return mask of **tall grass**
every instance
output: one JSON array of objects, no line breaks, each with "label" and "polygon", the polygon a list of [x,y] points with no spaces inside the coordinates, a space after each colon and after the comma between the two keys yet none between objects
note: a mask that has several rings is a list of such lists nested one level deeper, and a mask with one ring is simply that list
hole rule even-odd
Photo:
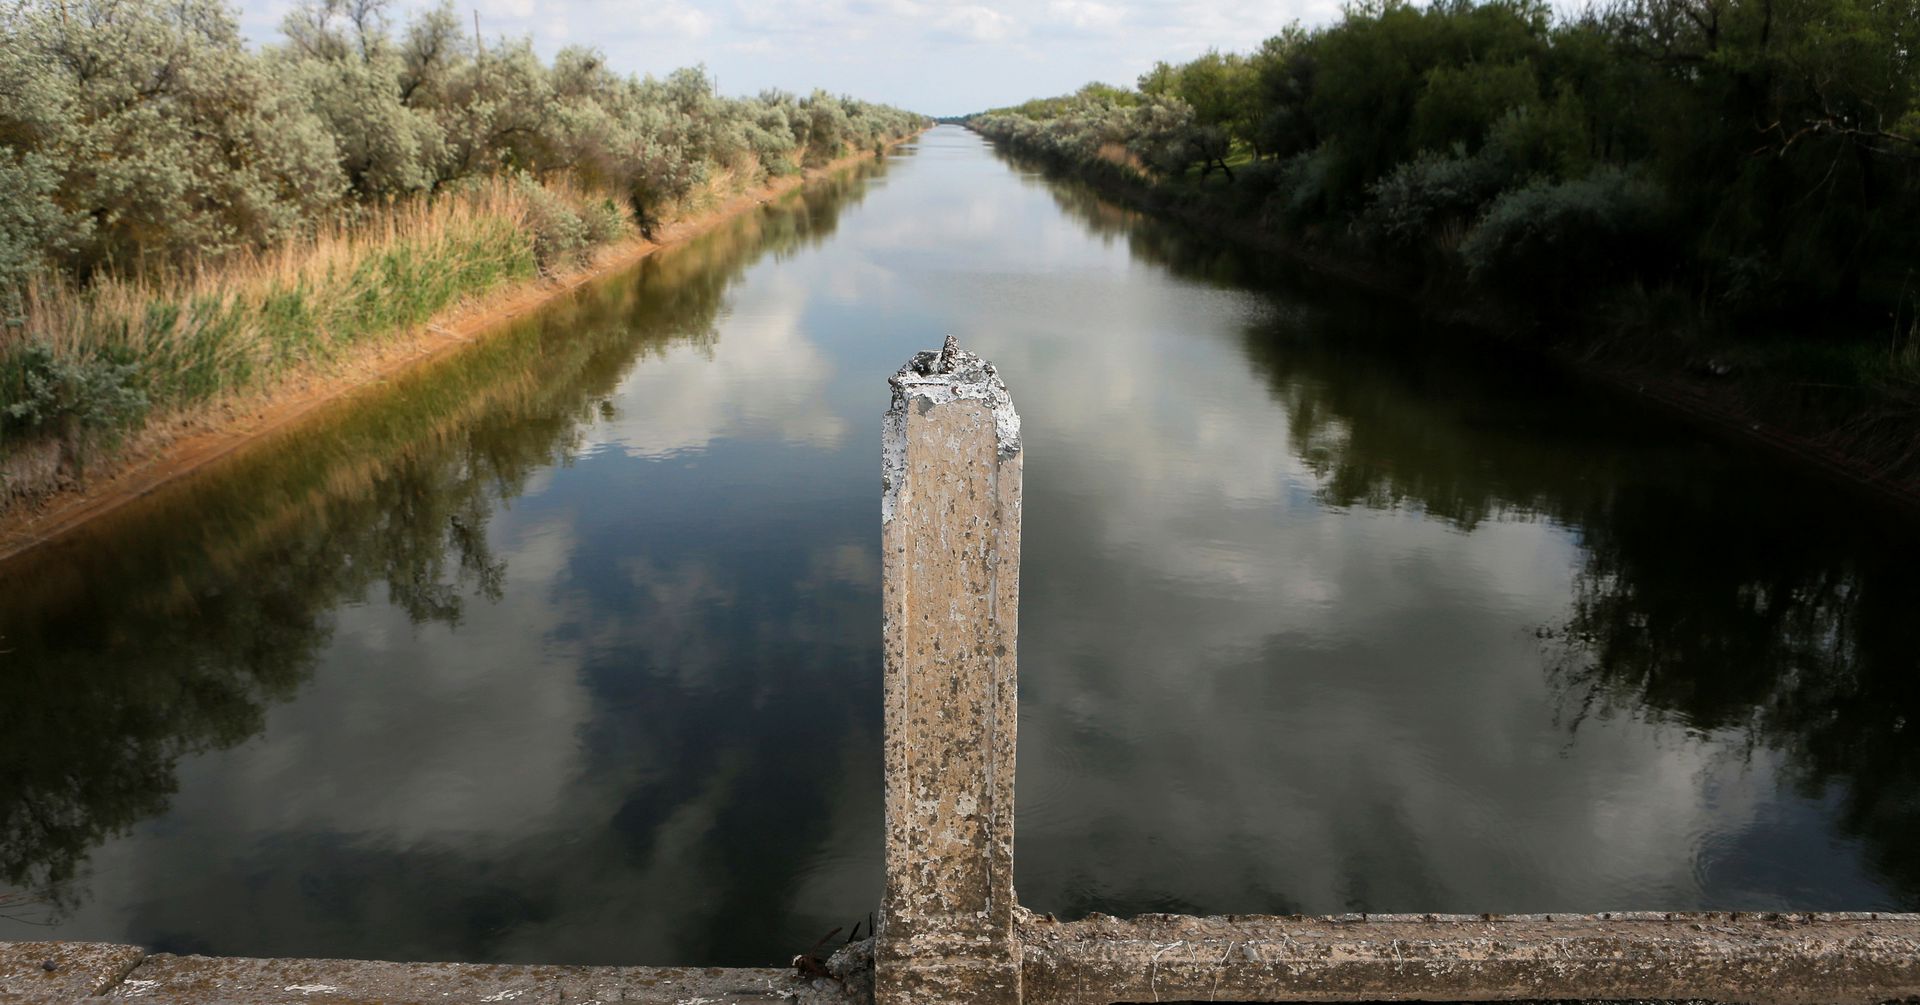
[{"label": "tall grass", "polygon": [[[86,457],[150,420],[236,393],[260,390],[292,372],[324,367],[351,349],[403,333],[462,301],[580,262],[595,248],[630,232],[624,213],[613,204],[562,182],[543,185],[524,178],[491,178],[455,193],[377,208],[357,223],[336,223],[272,250],[222,261],[143,269],[138,275],[101,277],[83,286],[46,275],[29,284],[22,323],[0,329],[0,506],[80,473]],[[32,465],[8,464],[9,456],[36,453],[42,458]],[[57,475],[49,476],[46,454],[58,449]]]}]

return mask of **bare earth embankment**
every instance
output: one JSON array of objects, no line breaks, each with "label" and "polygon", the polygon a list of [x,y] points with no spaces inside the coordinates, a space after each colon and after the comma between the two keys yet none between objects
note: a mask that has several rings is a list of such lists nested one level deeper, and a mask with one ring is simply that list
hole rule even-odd
[{"label": "bare earth embankment", "polygon": [[583,284],[625,268],[660,249],[678,244],[783,194],[877,156],[865,150],[734,195],[715,208],[673,221],[650,240],[637,236],[600,250],[586,265],[563,274],[510,285],[490,295],[465,301],[412,329],[361,345],[337,363],[296,373],[270,387],[178,414],[144,428],[122,448],[109,470],[94,470],[84,483],[0,515],[0,562],[22,553],[227,456],[269,434],[281,431],[351,392],[449,354]]}]

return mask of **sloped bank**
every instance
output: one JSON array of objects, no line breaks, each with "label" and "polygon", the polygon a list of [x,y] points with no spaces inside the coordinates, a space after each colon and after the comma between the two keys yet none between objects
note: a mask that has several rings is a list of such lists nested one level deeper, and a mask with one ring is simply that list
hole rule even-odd
[{"label": "sloped bank", "polygon": [[1180,224],[1245,249],[1273,256],[1349,287],[1407,303],[1435,322],[1493,338],[1515,351],[1543,356],[1580,379],[1603,383],[1706,427],[1795,460],[1837,478],[1870,498],[1920,514],[1920,389],[1840,386],[1800,373],[1721,365],[1719,360],[1682,361],[1637,359],[1631,353],[1611,352],[1596,339],[1546,343],[1536,337],[1539,324],[1512,305],[1432,281],[1411,269],[1278,234],[1254,217],[1207,198],[1203,192],[1155,184],[1121,164],[1067,162],[969,125],[1005,155],[1054,177],[1085,183],[1099,194],[1132,209]]},{"label": "sloped bank", "polygon": [[[283,429],[348,394],[455,351],[584,284],[630,266],[661,248],[676,245],[777,197],[875,158],[881,151],[863,150],[796,175],[780,177],[733,195],[710,210],[684,217],[658,230],[652,240],[636,234],[597,251],[581,267],[558,273],[538,274],[459,302],[418,324],[360,342],[335,359],[291,370],[263,388],[171,414],[132,435],[112,457],[91,461],[85,480],[56,488],[26,505],[0,503],[0,562],[35,547]],[[58,460],[21,451],[4,460],[30,476],[35,466],[51,474]],[[916,133],[889,142],[887,150],[915,137]]]}]

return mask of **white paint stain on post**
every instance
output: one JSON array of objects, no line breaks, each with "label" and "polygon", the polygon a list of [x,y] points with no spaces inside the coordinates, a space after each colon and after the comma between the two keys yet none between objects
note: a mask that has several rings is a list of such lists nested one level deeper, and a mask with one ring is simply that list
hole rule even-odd
[{"label": "white paint stain on post", "polygon": [[1020,1001],[1020,947],[1014,935],[1012,864],[1018,584],[1022,460],[1019,419],[994,367],[948,337],[941,352],[920,352],[890,380],[894,394],[885,422],[883,521],[886,881],[876,948],[875,992],[879,1005],[1014,1005]]}]

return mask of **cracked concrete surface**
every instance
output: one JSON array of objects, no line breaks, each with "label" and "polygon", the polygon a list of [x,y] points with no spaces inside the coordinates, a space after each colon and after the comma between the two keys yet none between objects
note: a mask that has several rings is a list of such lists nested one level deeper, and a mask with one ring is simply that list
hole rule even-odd
[{"label": "cracked concrete surface", "polygon": [[1127,920],[1098,915],[1066,924],[1023,911],[1019,921],[1027,1002],[1051,1005],[1197,1000],[1267,1001],[1518,1000],[1708,1000],[1790,1005],[1842,1002],[1875,1003],[1920,995],[1920,915],[1826,915],[1735,913],[1563,915],[1361,915],[1313,917],[1147,915]]},{"label": "cracked concrete surface", "polygon": [[0,1005],[49,1005],[102,997],[113,1000],[138,999],[173,1005],[284,1003],[409,1005],[512,1002],[516,1005],[586,1005],[621,1002],[655,1005],[736,1005],[751,1002],[782,1002],[797,1005],[849,1005],[867,997],[856,966],[844,966],[839,980],[800,981],[791,969],[632,967],[419,963],[338,960],[220,958],[150,954],[136,946],[81,943],[0,943]]},{"label": "cracked concrete surface", "polygon": [[1012,1005],[1020,1001],[1019,944],[1012,933],[1015,902],[1012,881],[1014,756],[1017,706],[1016,657],[1022,461],[1017,413],[992,364],[961,348],[950,335],[941,351],[919,353],[890,380],[894,395],[883,426],[885,498],[882,511],[885,878],[875,961],[876,998],[881,1003]]}]

